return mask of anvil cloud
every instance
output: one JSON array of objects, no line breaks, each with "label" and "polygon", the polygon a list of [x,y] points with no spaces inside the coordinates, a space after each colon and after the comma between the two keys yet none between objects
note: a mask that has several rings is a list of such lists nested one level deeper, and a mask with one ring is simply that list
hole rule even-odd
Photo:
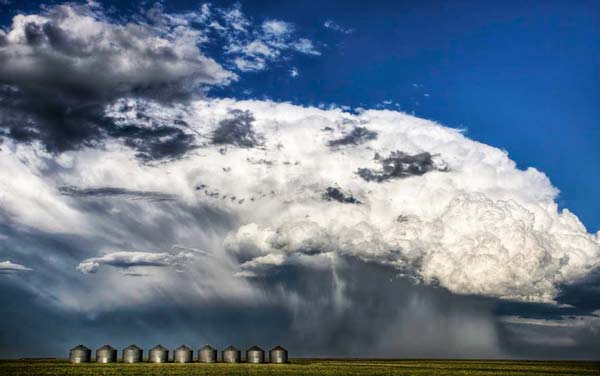
[{"label": "anvil cloud", "polygon": [[[143,128],[159,113],[164,121],[182,119],[198,147],[183,158],[149,166],[136,159],[134,150],[116,141],[104,150],[84,149],[63,154],[62,167],[47,175],[49,160],[35,147],[13,145],[3,148],[3,172],[18,168],[27,184],[47,193],[35,202],[7,186],[10,179],[2,179],[3,190],[12,196],[3,210],[26,226],[39,227],[37,219],[47,216],[48,207],[61,206],[66,217],[51,224],[67,232],[94,232],[93,220],[77,206],[82,197],[60,194],[64,185],[86,191],[108,186],[126,191],[158,192],[191,205],[206,206],[228,213],[240,223],[224,239],[225,251],[238,262],[241,275],[256,275],[288,263],[318,265],[322,257],[335,254],[388,265],[427,284],[435,284],[460,294],[475,294],[516,300],[552,302],[559,285],[580,279],[600,264],[600,246],[597,235],[589,234],[574,214],[565,209],[559,212],[554,200],[558,192],[544,174],[533,168],[519,170],[506,152],[468,139],[459,131],[394,111],[367,111],[357,114],[262,101],[224,100],[198,100],[185,107],[170,107],[142,100],[126,100],[108,108],[106,116],[116,123]],[[332,148],[331,143],[353,134],[358,127],[378,136]],[[359,201],[354,203],[323,197],[331,186],[337,186]],[[72,218],[78,218],[80,225],[73,229]],[[26,216],[20,208],[30,206]]]}]

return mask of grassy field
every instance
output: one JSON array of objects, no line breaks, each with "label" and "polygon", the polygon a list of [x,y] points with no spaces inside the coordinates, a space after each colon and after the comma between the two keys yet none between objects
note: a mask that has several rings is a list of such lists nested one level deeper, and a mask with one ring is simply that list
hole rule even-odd
[{"label": "grassy field", "polygon": [[531,376],[540,375],[600,375],[600,362],[560,362],[538,361],[494,361],[432,360],[350,360],[294,359],[288,364],[281,365],[269,364],[254,365],[248,364],[203,364],[199,363],[185,364],[150,364],[146,363],[136,364],[97,364],[93,363],[74,365],[65,361],[55,360],[0,361],[0,375],[30,376],[35,375],[88,375],[92,376],[139,375],[149,376],[154,375],[213,375],[217,376],[230,375],[332,375],[447,375],[506,375],[510,376],[523,375]]}]

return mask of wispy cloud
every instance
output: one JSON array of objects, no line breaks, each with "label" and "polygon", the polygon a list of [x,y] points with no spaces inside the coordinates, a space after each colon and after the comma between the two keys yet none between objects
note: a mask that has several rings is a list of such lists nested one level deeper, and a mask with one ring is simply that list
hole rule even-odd
[{"label": "wispy cloud", "polygon": [[324,22],[323,26],[328,29],[340,32],[346,34],[350,34],[354,32],[354,29],[350,28],[347,28],[340,25],[332,20],[329,19]]},{"label": "wispy cloud", "polygon": [[174,195],[151,191],[132,190],[123,188],[113,187],[105,187],[83,188],[68,186],[59,187],[59,191],[64,195],[75,197],[90,198],[119,197],[136,200],[161,201],[168,201],[176,199]]},{"label": "wispy cloud", "polygon": [[194,253],[188,249],[175,253],[168,253],[136,252],[124,251],[108,253],[102,256],[87,259],[81,262],[77,267],[80,272],[88,274],[97,272],[101,265],[106,265],[125,270],[134,267],[181,267],[190,262],[195,258]]},{"label": "wispy cloud", "polygon": [[276,19],[271,19],[258,23],[245,15],[242,10],[241,4],[237,3],[230,8],[211,7],[207,5],[202,8],[203,16],[201,22],[204,27],[204,33],[212,38],[213,42],[219,37],[222,41],[225,54],[234,68],[243,72],[253,72],[268,69],[270,63],[287,59],[291,53],[297,53],[316,56],[320,54],[312,41],[306,38],[296,37],[296,28],[292,23]]},{"label": "wispy cloud", "polygon": [[7,261],[0,262],[0,274],[10,274],[29,271],[30,271],[34,270],[23,265],[15,263],[11,263],[13,262],[7,260]]}]

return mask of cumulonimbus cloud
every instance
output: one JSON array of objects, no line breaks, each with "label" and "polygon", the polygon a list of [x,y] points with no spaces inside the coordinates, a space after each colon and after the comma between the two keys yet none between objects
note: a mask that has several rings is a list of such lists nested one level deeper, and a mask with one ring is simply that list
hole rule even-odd
[{"label": "cumulonimbus cloud", "polygon": [[[102,150],[93,149],[70,152],[64,161],[56,160],[69,166],[50,176],[44,176],[44,160],[28,153],[24,145],[5,148],[1,164],[22,165],[22,180],[35,185],[76,187],[82,192],[109,184],[123,192],[159,192],[191,205],[213,207],[234,217],[236,225],[222,243],[237,270],[237,276],[259,276],[289,264],[302,264],[311,267],[330,266],[336,255],[390,266],[420,282],[442,286],[455,293],[472,294],[518,300],[553,302],[560,285],[578,280],[600,265],[600,246],[597,235],[590,234],[569,209],[559,211],[555,201],[558,191],[544,174],[534,168],[519,170],[505,151],[468,139],[460,131],[394,111],[365,111],[355,114],[336,109],[323,110],[266,101],[198,100],[185,107],[168,107],[144,100],[129,99],[108,108],[105,116],[140,127],[148,126],[146,118],[174,119],[189,124],[197,147],[180,159],[149,167],[135,158],[136,150],[115,139]],[[83,197],[62,195],[58,189],[28,204],[28,216],[19,212],[18,195],[7,209],[13,219],[38,224],[48,205],[64,205],[65,223],[73,223],[75,215],[82,227],[94,234],[93,218],[87,218],[77,205]],[[358,126],[361,134],[378,135],[332,147],[332,143],[351,135]],[[109,257],[86,260],[94,271],[97,264],[112,262]],[[30,157],[29,164],[20,164],[17,154]],[[122,263],[130,262],[129,255],[123,255]],[[255,142],[240,142],[250,136]],[[135,113],[122,109],[134,107]],[[61,230],[73,228],[65,224]]]}]

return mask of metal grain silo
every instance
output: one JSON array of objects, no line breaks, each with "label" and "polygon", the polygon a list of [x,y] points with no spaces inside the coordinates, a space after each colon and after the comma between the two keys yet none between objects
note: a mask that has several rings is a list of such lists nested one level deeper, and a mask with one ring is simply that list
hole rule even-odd
[{"label": "metal grain silo", "polygon": [[112,347],[108,345],[104,345],[96,350],[96,362],[99,363],[112,363],[117,361],[117,350]]},{"label": "metal grain silo", "polygon": [[239,350],[233,346],[228,346],[222,353],[222,358],[223,362],[230,363],[237,363],[241,362],[241,354],[240,350]]},{"label": "metal grain silo", "polygon": [[168,357],[169,351],[169,350],[159,344],[159,345],[156,346],[149,350],[149,355],[148,362],[153,363],[164,363],[168,362],[169,356]]},{"label": "metal grain silo", "polygon": [[257,346],[253,346],[246,351],[246,362],[251,363],[264,363],[265,361],[265,351],[261,348]]},{"label": "metal grain silo", "polygon": [[69,355],[69,362],[74,363],[85,363],[90,362],[91,358],[91,350],[86,347],[82,345],[78,345],[70,350]]},{"label": "metal grain silo", "polygon": [[276,346],[270,350],[269,353],[269,358],[271,363],[287,363],[288,361],[288,354],[287,350],[280,346]]},{"label": "metal grain silo", "polygon": [[123,349],[122,356],[122,361],[125,363],[135,363],[142,362],[143,360],[143,350],[137,346],[135,345],[131,345]]},{"label": "metal grain silo", "polygon": [[191,363],[193,360],[193,351],[188,347],[184,345],[181,345],[181,346],[174,350],[173,357],[173,361],[177,363]]},{"label": "metal grain silo", "polygon": [[198,360],[199,362],[208,363],[215,363],[217,360],[217,350],[215,349],[209,345],[204,346],[198,350]]}]

